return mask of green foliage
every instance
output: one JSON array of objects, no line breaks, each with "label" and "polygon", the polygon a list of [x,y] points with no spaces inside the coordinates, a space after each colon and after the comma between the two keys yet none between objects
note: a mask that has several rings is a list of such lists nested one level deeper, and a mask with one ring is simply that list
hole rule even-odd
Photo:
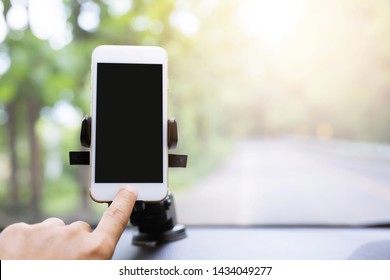
[{"label": "green foliage", "polygon": [[[1,127],[0,167],[7,171],[0,178],[0,201],[4,202],[10,194],[10,180],[12,171],[18,172],[20,203],[28,205],[31,201],[31,177],[45,175],[41,184],[41,215],[73,215],[89,197],[83,197],[80,190],[86,186],[77,169],[67,165],[68,151],[78,149],[79,123],[63,124],[44,115],[64,100],[76,108],[78,116],[89,114],[90,60],[92,49],[101,44],[158,45],[167,49],[169,57],[169,116],[177,119],[179,127],[179,144],[176,152],[189,154],[188,169],[170,170],[170,184],[177,189],[189,188],[219,164],[237,138],[278,136],[289,134],[383,142],[390,142],[390,111],[388,107],[390,100],[390,41],[388,35],[390,4],[386,1],[351,0],[337,1],[311,1],[305,7],[304,12],[297,22],[288,24],[292,29],[279,45],[269,45],[269,41],[284,23],[283,11],[277,9],[271,17],[254,17],[251,32],[241,25],[237,14],[247,1],[186,1],[165,0],[131,1],[131,9],[115,15],[108,1],[93,1],[100,6],[100,22],[96,30],[86,31],[79,26],[78,19],[83,1],[68,1],[64,2],[68,15],[67,22],[72,28],[72,41],[60,49],[52,48],[49,40],[38,39],[29,26],[22,30],[10,30],[0,49],[11,58],[11,67],[0,78],[0,109],[9,110],[10,105],[15,104],[15,123],[8,122]],[[54,155],[61,158],[61,174],[55,179],[46,174],[44,166]],[[44,134],[49,125],[60,129],[61,139],[49,146],[45,141],[51,137]],[[43,158],[31,160],[34,135],[39,140],[37,146]],[[179,12],[187,13],[187,18],[178,24],[173,22]],[[42,167],[38,174],[31,174],[31,162]],[[10,126],[17,130],[16,141],[10,141]],[[16,152],[17,167],[12,168],[11,162],[13,148]],[[37,117],[32,114],[32,101],[36,102],[39,110]],[[4,1],[4,15],[11,6],[10,1]],[[91,203],[92,214],[101,211],[95,204]],[[192,34],[186,34],[185,28],[196,28]],[[34,123],[31,130],[28,120]],[[258,1],[267,4],[273,1]],[[270,29],[264,33],[265,26]]]},{"label": "green foliage", "polygon": [[12,99],[16,89],[16,87],[15,83],[9,80],[5,80],[4,82],[3,80],[0,89],[0,99],[3,104],[6,103],[10,102]]},{"label": "green foliage", "polygon": [[44,188],[44,192],[42,198],[42,204],[43,212],[48,216],[52,215],[57,216],[68,216],[75,215],[79,209],[80,201],[80,187],[74,179],[66,174],[62,174],[64,175],[54,180],[47,180]]}]

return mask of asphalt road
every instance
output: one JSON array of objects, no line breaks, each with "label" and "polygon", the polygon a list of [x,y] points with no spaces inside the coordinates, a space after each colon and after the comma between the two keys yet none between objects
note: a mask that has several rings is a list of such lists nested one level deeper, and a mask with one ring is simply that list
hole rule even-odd
[{"label": "asphalt road", "polygon": [[390,221],[390,150],[389,146],[337,141],[302,140],[287,138],[286,139],[250,140],[238,142],[233,152],[217,170],[187,191],[175,195],[178,221],[186,224],[217,225],[284,225],[307,224],[344,225],[372,223]]}]

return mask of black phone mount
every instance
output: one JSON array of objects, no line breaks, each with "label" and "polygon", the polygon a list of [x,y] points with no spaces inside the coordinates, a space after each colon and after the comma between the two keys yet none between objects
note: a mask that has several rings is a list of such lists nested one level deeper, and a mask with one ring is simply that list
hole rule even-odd
[{"label": "black phone mount", "polygon": [[[153,246],[157,244],[179,240],[186,237],[185,225],[177,224],[176,211],[172,193],[168,192],[167,196],[162,201],[137,201],[130,217],[130,223],[138,228],[134,233],[132,241],[134,245]],[[90,148],[91,142],[91,125],[92,121],[90,116],[85,116],[82,121],[80,136],[80,142],[83,147]],[[71,151],[69,154],[70,165],[90,165],[90,151]],[[168,119],[168,149],[172,149],[176,148],[178,141],[178,133],[177,124],[174,118]],[[185,168],[187,164],[187,155],[168,154],[168,167],[180,167]]]}]

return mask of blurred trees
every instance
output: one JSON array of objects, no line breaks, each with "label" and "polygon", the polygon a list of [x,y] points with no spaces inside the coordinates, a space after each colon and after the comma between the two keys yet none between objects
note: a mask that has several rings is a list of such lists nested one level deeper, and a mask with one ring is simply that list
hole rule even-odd
[{"label": "blurred trees", "polygon": [[[33,1],[3,1],[4,8],[3,13],[7,21],[7,36],[1,45],[3,56],[10,60],[10,68],[1,76],[0,95],[0,101],[7,118],[1,132],[7,138],[3,152],[8,151],[9,165],[9,182],[3,185],[8,185],[7,204],[12,206],[11,210],[16,210],[26,204],[33,219],[39,218],[41,214],[41,207],[44,170],[44,157],[48,148],[44,146],[38,125],[42,109],[53,107],[62,99],[67,99],[84,114],[88,114],[89,102],[88,98],[90,57],[93,49],[100,44],[162,44],[160,38],[168,38],[169,36],[156,36],[161,33],[170,31],[162,28],[163,22],[168,20],[169,15],[174,6],[172,1],[165,1],[164,5],[156,1],[152,1],[148,4],[126,1],[131,9],[129,13],[124,13],[117,9],[112,1],[56,1],[61,5],[56,8],[63,9],[66,15],[63,23],[71,33],[66,35],[72,38],[61,47],[50,36],[46,38],[32,27],[33,14],[26,11],[32,10]],[[147,20],[154,20],[156,24],[161,24],[160,30],[150,30],[147,22],[142,32],[134,32],[128,25],[142,15]],[[12,13],[20,12],[20,8],[28,14],[28,24],[19,28],[12,28]],[[66,167],[67,155],[65,150],[62,169],[72,172]],[[86,187],[85,176],[77,176],[79,183]],[[77,144],[78,134],[72,133],[75,138],[73,144]],[[87,198],[86,191],[82,191],[84,202]],[[88,21],[88,17],[96,17],[95,23],[92,19]],[[78,148],[66,146],[63,150]],[[40,14],[44,15],[45,11],[41,9]],[[55,23],[47,22],[48,26]],[[58,33],[62,30],[54,30]]]},{"label": "blurred trees", "polygon": [[[179,152],[190,154],[190,167],[183,173],[185,178],[176,185],[187,185],[194,178],[210,169],[227,150],[230,142],[237,138],[278,136],[288,134],[325,138],[339,138],[362,141],[390,142],[390,109],[390,40],[389,34],[390,18],[389,1],[347,0],[322,1],[286,0],[271,1],[253,0],[214,1],[158,0],[83,0],[75,1],[3,0],[0,19],[0,134],[0,189],[1,209],[14,206],[18,209],[25,207],[34,218],[51,211],[73,207],[68,196],[73,191],[82,197],[81,203],[85,209],[88,202],[86,170],[67,166],[67,155],[69,150],[78,148],[79,125],[82,115],[89,113],[90,56],[93,49],[101,44],[160,45],[168,51],[170,84],[169,103],[169,114],[179,120]],[[38,8],[41,17],[48,20],[42,26],[57,28],[49,34],[38,30],[32,17]],[[54,5],[53,18],[46,17],[50,10],[46,5]],[[59,25],[55,19],[63,18]]]}]

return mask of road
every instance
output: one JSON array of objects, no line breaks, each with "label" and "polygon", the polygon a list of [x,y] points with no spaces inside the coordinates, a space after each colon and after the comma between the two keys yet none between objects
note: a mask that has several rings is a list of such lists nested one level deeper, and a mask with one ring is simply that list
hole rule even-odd
[{"label": "road", "polygon": [[188,191],[175,195],[179,222],[187,224],[216,225],[260,225],[323,224],[340,225],[390,221],[390,147],[349,142],[287,139],[249,140],[238,142],[233,152],[220,167],[207,177],[202,179]]}]

